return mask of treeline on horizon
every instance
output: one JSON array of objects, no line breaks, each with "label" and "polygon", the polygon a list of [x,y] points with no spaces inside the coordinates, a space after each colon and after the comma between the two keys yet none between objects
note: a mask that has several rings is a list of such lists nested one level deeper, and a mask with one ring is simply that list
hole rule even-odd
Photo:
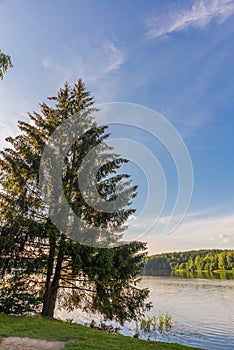
[{"label": "treeline on horizon", "polygon": [[192,272],[201,271],[207,272],[220,271],[229,271],[234,273],[234,250],[228,250],[215,249],[211,250],[201,250],[195,251],[177,252],[158,254],[151,256],[147,257],[144,269],[142,273],[145,275],[154,275],[168,273],[175,271],[188,271]]}]

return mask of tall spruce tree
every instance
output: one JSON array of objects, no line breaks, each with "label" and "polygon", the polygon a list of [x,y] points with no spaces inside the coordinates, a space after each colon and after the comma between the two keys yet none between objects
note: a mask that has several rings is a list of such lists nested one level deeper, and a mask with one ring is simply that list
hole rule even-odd
[{"label": "tall spruce tree", "polygon": [[[73,143],[64,159],[62,177],[63,190],[70,206],[77,216],[82,217],[84,238],[86,228],[98,227],[111,232],[110,240],[121,238],[121,233],[126,229],[125,222],[135,210],[131,208],[132,199],[136,194],[136,187],[132,186],[127,174],[120,174],[121,165],[128,161],[111,152],[105,142],[109,135],[106,131],[107,126],[97,126],[92,119],[94,100],[86,90],[83,82],[79,80],[72,88],[66,83],[56,97],[50,98],[54,103],[53,108],[42,102],[40,113],[29,114],[30,122],[17,122],[21,133],[14,138],[10,137],[6,139],[12,146],[1,151],[0,165],[1,169],[0,182],[1,186],[0,201],[1,218],[0,229],[0,269],[1,273],[0,294],[0,312],[20,314],[31,312],[39,312],[43,315],[53,317],[56,304],[70,310],[77,308],[103,314],[106,318],[121,321],[136,319],[149,306],[146,302],[149,290],[137,288],[138,276],[144,261],[146,247],[144,243],[135,241],[110,248],[102,248],[82,244],[59,230],[50,218],[49,209],[45,206],[41,192],[38,186],[41,160],[45,147],[54,131],[66,120],[78,113],[84,112],[86,122],[91,127]],[[102,198],[111,203],[120,193],[128,198],[128,205],[124,204],[117,212],[105,212],[94,208],[86,203],[80,190],[78,178],[79,168],[86,154],[97,145],[104,145],[101,151],[109,161],[102,165],[96,175],[98,192]],[[118,232],[117,236],[112,234]]]}]

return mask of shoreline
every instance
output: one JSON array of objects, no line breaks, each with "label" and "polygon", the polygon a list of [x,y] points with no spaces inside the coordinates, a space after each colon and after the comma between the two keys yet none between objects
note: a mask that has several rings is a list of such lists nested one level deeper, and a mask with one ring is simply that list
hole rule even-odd
[{"label": "shoreline", "polygon": [[103,350],[107,348],[111,350],[120,350],[124,348],[125,350],[140,349],[145,350],[149,348],[154,350],[198,350],[199,348],[190,347],[175,343],[169,343],[156,341],[136,339],[135,338],[119,334],[113,334],[89,327],[54,319],[46,318],[39,316],[11,316],[0,314],[0,341],[10,337],[15,337],[45,340],[52,342],[64,342],[64,349],[70,349],[77,350],[93,348]]}]

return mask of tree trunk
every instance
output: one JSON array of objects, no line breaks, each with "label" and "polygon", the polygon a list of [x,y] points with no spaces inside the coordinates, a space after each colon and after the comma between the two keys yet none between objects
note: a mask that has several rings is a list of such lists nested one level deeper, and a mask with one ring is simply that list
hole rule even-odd
[{"label": "tree trunk", "polygon": [[53,274],[54,260],[55,256],[55,252],[56,240],[54,235],[53,232],[52,232],[50,236],[50,246],[48,262],[47,273],[46,281],[45,286],[45,290],[43,303],[42,314],[44,317],[47,313],[48,307],[49,307],[50,291],[51,279]]},{"label": "tree trunk", "polygon": [[61,271],[63,259],[64,252],[63,249],[63,242],[61,241],[57,258],[57,261],[54,276],[52,282],[50,282],[48,288],[46,292],[45,299],[42,312],[42,316],[46,316],[53,317],[55,308],[58,291],[59,286],[59,282],[61,275]]}]

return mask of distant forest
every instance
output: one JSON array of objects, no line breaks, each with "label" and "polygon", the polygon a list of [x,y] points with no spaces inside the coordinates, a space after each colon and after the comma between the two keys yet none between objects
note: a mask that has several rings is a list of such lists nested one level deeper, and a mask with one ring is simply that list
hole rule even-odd
[{"label": "distant forest", "polygon": [[188,271],[192,272],[201,271],[207,272],[222,271],[234,272],[234,250],[221,250],[216,249],[212,250],[202,250],[194,251],[178,252],[159,254],[147,257],[145,266],[143,272],[144,275],[155,275],[166,274],[175,271]]}]

